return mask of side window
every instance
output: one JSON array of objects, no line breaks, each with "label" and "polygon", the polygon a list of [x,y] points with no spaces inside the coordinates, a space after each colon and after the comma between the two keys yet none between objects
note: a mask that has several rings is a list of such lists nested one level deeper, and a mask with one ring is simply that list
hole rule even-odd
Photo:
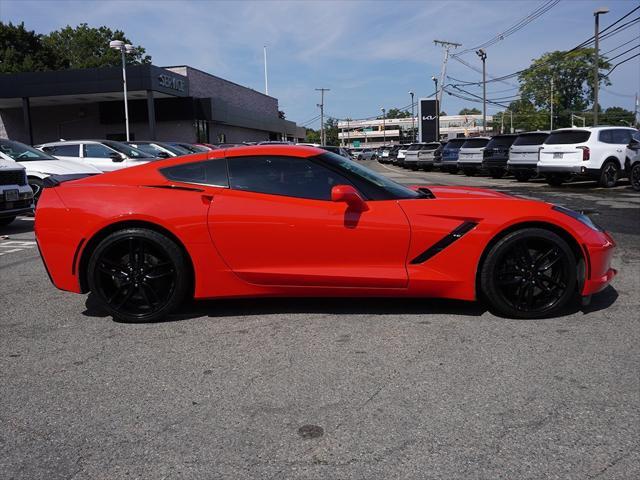
[{"label": "side window", "polygon": [[228,159],[230,185],[232,189],[277,195],[319,200],[331,200],[331,187],[341,184],[352,184],[347,179],[322,166],[305,159],[294,157],[258,156],[256,157],[237,157]]},{"label": "side window", "polygon": [[44,150],[55,156],[79,157],[79,144],[69,144],[67,145],[58,145],[50,147],[45,147],[53,150]]},{"label": "side window", "polygon": [[623,144],[625,145],[629,143],[631,138],[631,130],[620,129],[612,130],[612,143],[619,144]]},{"label": "side window", "polygon": [[115,152],[102,144],[84,144],[83,146],[84,152],[82,156],[92,158],[109,158]]},{"label": "side window", "polygon": [[613,130],[602,130],[599,135],[599,139],[601,142],[608,143],[608,144],[615,143],[613,140]]},{"label": "side window", "polygon": [[195,183],[215,186],[228,187],[229,185],[227,174],[227,168],[225,159],[215,159],[179,165],[161,169],[160,172],[168,179],[188,183]]}]

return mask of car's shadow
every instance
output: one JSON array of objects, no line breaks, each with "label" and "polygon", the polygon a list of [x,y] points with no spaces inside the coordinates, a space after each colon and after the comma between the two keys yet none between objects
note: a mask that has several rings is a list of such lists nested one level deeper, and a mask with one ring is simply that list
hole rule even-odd
[{"label": "car's shadow", "polygon": [[24,219],[19,217],[12,222],[8,225],[0,227],[0,236],[7,235],[12,235],[25,233],[33,231],[34,227],[34,223],[33,218],[28,219]]},{"label": "car's shadow", "polygon": [[[219,318],[242,316],[254,316],[278,314],[321,314],[344,315],[455,315],[466,317],[479,317],[489,310],[484,303],[441,299],[395,298],[243,298],[241,299],[228,299],[193,301],[187,303],[180,309],[161,322],[180,321],[204,317]],[[606,309],[616,301],[619,293],[609,285],[604,291],[592,297],[591,303],[587,306],[576,305],[562,313],[560,317],[580,312],[587,314]],[[89,294],[85,303],[86,309],[82,314],[92,317],[109,317],[100,306],[94,295]]]}]

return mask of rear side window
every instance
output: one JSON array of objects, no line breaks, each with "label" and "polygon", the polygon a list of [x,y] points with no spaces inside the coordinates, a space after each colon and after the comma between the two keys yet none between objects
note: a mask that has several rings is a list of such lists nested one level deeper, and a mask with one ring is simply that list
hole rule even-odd
[{"label": "rear side window", "polygon": [[512,145],[516,146],[522,145],[520,146],[540,145],[544,143],[548,136],[548,134],[544,133],[534,134],[519,135],[516,139]]},{"label": "rear side window", "polygon": [[587,142],[589,139],[591,134],[589,131],[579,130],[573,130],[569,131],[562,131],[552,132],[549,136],[545,142],[545,144],[551,145],[562,144],[574,144]]},{"label": "rear side window", "polygon": [[183,182],[225,187],[229,186],[227,171],[227,167],[225,159],[215,159],[179,165],[160,169],[161,174],[168,179]]},{"label": "rear side window", "polygon": [[56,156],[79,157],[79,144],[68,144],[64,145],[59,145],[43,147],[44,151],[52,155]]},{"label": "rear side window", "polygon": [[116,152],[101,144],[86,144],[83,146],[84,150],[84,157],[93,158],[110,158],[110,156]]},{"label": "rear side window", "polygon": [[599,136],[599,140],[605,143],[625,145],[629,143],[631,138],[631,131],[623,129],[612,129],[610,130],[605,130],[601,131]]},{"label": "rear side window", "polygon": [[470,139],[466,141],[465,141],[461,148],[481,148],[486,146],[489,140],[485,139]]},{"label": "rear side window", "polygon": [[330,200],[332,186],[344,184],[353,185],[350,181],[341,175],[307,159],[303,159],[295,157],[258,156],[228,158],[230,185],[232,189],[239,190],[317,200]]}]

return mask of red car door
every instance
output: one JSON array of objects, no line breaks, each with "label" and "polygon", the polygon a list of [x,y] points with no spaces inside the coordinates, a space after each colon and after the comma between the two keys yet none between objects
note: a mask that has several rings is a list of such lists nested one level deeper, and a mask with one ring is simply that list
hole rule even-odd
[{"label": "red car door", "polygon": [[410,228],[406,217],[396,200],[367,201],[368,211],[354,212],[344,202],[331,202],[330,197],[331,186],[348,182],[333,172],[302,158],[257,156],[229,158],[229,174],[231,189],[222,191],[213,199],[209,213],[209,228],[214,244],[229,267],[241,278],[249,283],[265,285],[357,287],[366,288],[407,288],[408,278],[405,262],[410,240]]}]

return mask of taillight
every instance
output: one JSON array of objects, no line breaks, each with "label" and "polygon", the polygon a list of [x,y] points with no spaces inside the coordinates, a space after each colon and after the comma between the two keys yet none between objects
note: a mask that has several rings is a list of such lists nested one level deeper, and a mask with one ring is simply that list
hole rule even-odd
[{"label": "taillight", "polygon": [[581,149],[583,153],[582,158],[583,161],[588,161],[590,158],[590,150],[588,147],[584,146],[583,146],[576,147],[580,149]]},{"label": "taillight", "polygon": [[538,146],[538,162],[540,162],[540,154],[544,147],[540,146],[539,148]]}]

